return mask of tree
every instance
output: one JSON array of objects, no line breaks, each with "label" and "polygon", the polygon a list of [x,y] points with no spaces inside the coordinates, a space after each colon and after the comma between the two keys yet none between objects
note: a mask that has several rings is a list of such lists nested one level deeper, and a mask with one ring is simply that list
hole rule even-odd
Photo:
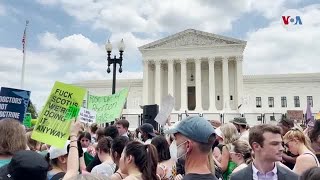
[{"label": "tree", "polygon": [[27,113],[31,113],[32,120],[33,119],[37,119],[38,115],[37,110],[36,112],[36,108],[33,104],[31,100],[30,100],[28,105],[27,112]]}]

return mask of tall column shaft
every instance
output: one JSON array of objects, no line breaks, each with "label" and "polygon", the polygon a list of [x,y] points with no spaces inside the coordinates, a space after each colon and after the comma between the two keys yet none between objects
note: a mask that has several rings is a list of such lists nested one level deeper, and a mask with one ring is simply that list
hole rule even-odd
[{"label": "tall column shaft", "polygon": [[201,79],[201,59],[195,59],[195,66],[196,74],[195,72],[196,84],[196,108],[195,110],[199,112],[200,111],[201,113],[203,109],[202,108],[202,90],[201,86],[202,88]]},{"label": "tall column shaft", "polygon": [[237,58],[236,56],[236,60],[237,64],[236,62],[237,66],[236,64],[237,70],[237,106],[238,106],[242,103],[243,91],[243,75],[242,68],[243,56],[238,56]]},{"label": "tall column shaft", "polygon": [[172,95],[173,97],[174,95],[174,82],[175,84],[174,79],[174,62],[175,61],[171,60],[166,61],[168,62],[168,94]]},{"label": "tall column shaft", "polygon": [[181,65],[181,106],[180,111],[183,111],[188,110],[187,101],[187,66],[186,68],[187,64],[186,59],[183,59],[180,61]]},{"label": "tall column shaft", "polygon": [[143,63],[144,67],[143,76],[143,105],[148,105],[149,103],[149,63],[148,61],[144,61]]},{"label": "tall column shaft", "polygon": [[215,87],[215,67],[214,69],[215,63],[215,58],[212,58],[208,60],[209,68],[209,106],[210,104],[209,109],[210,112],[215,112],[217,111],[216,106],[216,99],[215,90],[216,92]]},{"label": "tall column shaft", "polygon": [[224,106],[223,110],[227,111],[230,110],[230,105],[229,88],[229,72],[228,61],[228,57],[224,57],[222,58],[223,74],[223,98]]},{"label": "tall column shaft", "polygon": [[162,89],[161,84],[161,61],[156,61],[155,64],[156,65],[155,70],[155,90],[154,88],[155,92],[155,103],[159,105],[161,104],[161,93],[162,95],[161,87]]}]

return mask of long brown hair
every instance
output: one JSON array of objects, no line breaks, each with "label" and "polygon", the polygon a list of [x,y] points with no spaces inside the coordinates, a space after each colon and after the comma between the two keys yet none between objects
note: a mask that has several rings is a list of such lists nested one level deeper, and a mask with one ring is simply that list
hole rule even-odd
[{"label": "long brown hair", "polygon": [[25,131],[25,130],[19,121],[10,118],[6,118],[0,121],[0,155],[12,155],[16,152],[20,150],[25,150],[27,146]]},{"label": "long brown hair", "polygon": [[143,180],[147,180],[151,179],[155,180],[159,178],[158,177],[156,173],[158,161],[157,149],[151,144],[145,145],[141,143],[136,141],[133,141],[128,143],[125,149],[125,155],[126,157],[130,155],[134,157],[134,162],[137,167],[142,174],[142,176]]}]

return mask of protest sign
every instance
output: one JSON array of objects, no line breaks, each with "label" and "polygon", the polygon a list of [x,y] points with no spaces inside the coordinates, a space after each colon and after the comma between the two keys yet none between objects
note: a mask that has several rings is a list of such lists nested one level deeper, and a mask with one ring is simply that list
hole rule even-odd
[{"label": "protest sign", "polygon": [[30,128],[32,126],[31,122],[32,118],[30,113],[26,113],[26,115],[23,121],[23,125],[28,128]]},{"label": "protest sign", "polygon": [[169,95],[163,98],[162,101],[160,108],[160,111],[155,118],[155,121],[159,123],[161,125],[165,125],[166,122],[172,111],[174,107],[175,101],[174,97],[172,97],[169,93]]},{"label": "protest sign", "polygon": [[30,91],[23,90],[19,89],[15,89],[11,88],[1,87],[0,96],[0,120],[4,118],[11,118],[19,120],[22,123],[24,119],[27,109],[29,102],[30,95]]},{"label": "protest sign", "polygon": [[95,111],[84,108],[81,107],[79,115],[79,119],[81,122],[91,124],[96,122],[96,113]]},{"label": "protest sign", "polygon": [[98,124],[111,122],[120,117],[127,97],[128,95],[128,88],[126,88],[112,95],[108,96],[99,96],[89,95],[88,100],[88,109],[96,111],[96,121]]},{"label": "protest sign", "polygon": [[66,84],[59,82],[55,82],[54,86],[46,103],[39,117],[38,116],[38,121],[33,131],[32,135],[32,139],[51,145],[58,148],[63,148],[69,136],[69,130],[71,122],[70,120],[65,119],[66,115],[69,111],[71,106],[79,107],[83,100],[86,90],[82,88]]},{"label": "protest sign", "polygon": [[287,110],[287,118],[291,120],[296,121],[296,123],[300,123],[302,122],[304,118],[303,117],[303,110]]}]

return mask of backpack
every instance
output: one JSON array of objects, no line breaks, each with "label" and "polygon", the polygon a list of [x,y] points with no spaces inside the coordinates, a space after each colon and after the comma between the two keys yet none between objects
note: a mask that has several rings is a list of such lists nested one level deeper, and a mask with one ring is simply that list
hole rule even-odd
[{"label": "backpack", "polygon": [[65,172],[60,172],[56,174],[49,180],[59,180],[63,179],[63,178],[65,174]]}]

